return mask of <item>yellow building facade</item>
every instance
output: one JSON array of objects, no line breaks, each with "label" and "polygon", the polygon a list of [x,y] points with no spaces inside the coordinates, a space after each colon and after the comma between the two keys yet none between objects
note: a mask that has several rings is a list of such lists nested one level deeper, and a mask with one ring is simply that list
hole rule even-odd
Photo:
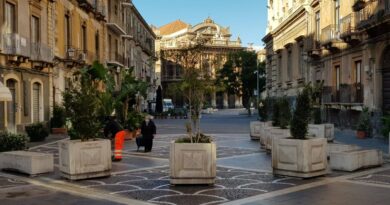
[{"label": "yellow building facade", "polygon": [[[62,94],[72,82],[72,77],[74,72],[97,61],[109,68],[119,88],[121,81],[120,71],[132,67],[136,68],[134,74],[138,79],[146,81],[150,84],[155,83],[154,70],[155,55],[154,46],[155,35],[151,29],[133,4],[131,0],[0,0],[0,81],[10,90],[14,100],[10,102],[0,102],[0,130],[5,130],[13,132],[23,132],[26,125],[36,122],[46,122],[50,120],[52,107],[56,104],[62,104]],[[150,86],[148,98],[143,100],[143,108],[146,109],[155,96],[155,90]]]},{"label": "yellow building facade", "polygon": [[373,125],[379,125],[380,114],[390,111],[390,73],[387,60],[390,56],[389,40],[390,2],[384,0],[364,1],[320,0],[282,1],[268,0],[268,22],[267,35],[262,39],[266,43],[267,59],[267,91],[269,96],[290,96],[293,101],[303,84],[310,82],[324,82],[321,102],[325,111],[324,120],[333,122],[337,125],[349,127],[353,127],[356,123],[356,119],[363,107],[368,107],[372,113]]}]

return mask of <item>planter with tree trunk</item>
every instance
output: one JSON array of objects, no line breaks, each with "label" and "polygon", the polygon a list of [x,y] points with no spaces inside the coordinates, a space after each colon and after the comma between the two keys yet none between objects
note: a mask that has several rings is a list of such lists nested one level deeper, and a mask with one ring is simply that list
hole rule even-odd
[{"label": "planter with tree trunk", "polygon": [[70,140],[61,141],[59,144],[59,168],[62,176],[71,180],[76,180],[99,177],[108,176],[111,174],[111,140],[99,139],[102,125],[99,119],[101,107],[101,103],[99,103],[99,96],[101,93],[97,88],[104,78],[107,72],[105,68],[100,64],[96,62],[90,67],[84,68],[77,74],[78,82],[73,83],[73,86],[64,93],[64,105],[66,114],[72,125],[69,130]]},{"label": "planter with tree trunk", "polygon": [[362,111],[360,115],[359,120],[357,125],[357,129],[356,134],[357,138],[362,139],[363,139],[370,136],[372,131],[372,129],[370,117],[370,113],[368,108],[366,106]]}]

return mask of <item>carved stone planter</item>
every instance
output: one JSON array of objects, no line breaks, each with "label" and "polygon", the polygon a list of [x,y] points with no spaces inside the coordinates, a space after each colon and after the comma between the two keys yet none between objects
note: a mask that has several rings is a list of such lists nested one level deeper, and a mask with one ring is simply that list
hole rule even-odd
[{"label": "carved stone planter", "polygon": [[256,121],[252,121],[254,122],[250,122],[250,134],[251,140],[260,140],[261,136],[264,135],[264,128],[270,126],[272,126],[272,122],[268,121],[266,122]]},{"label": "carved stone planter", "polygon": [[59,144],[59,155],[60,161],[59,168],[61,172],[61,176],[71,180],[77,180],[91,178],[102,177],[111,175],[111,144],[110,140],[104,140],[100,139],[100,140],[82,142],[79,140],[73,140],[61,141]]},{"label": "carved stone planter", "polygon": [[272,161],[273,173],[277,175],[281,175],[305,178],[309,178],[324,175],[327,173],[327,140],[324,138],[313,138],[304,140],[300,140],[294,139],[288,138],[290,139],[279,139],[275,140],[273,144],[272,155]]},{"label": "carved stone planter", "polygon": [[333,141],[334,139],[334,124],[309,124],[308,127],[308,134],[309,136],[313,136],[317,138],[325,138],[329,141]]},{"label": "carved stone planter", "polygon": [[216,147],[215,143],[176,143],[172,140],[170,147],[170,184],[214,184],[216,176]]},{"label": "carved stone planter", "polygon": [[269,136],[272,129],[278,128],[279,127],[274,127],[271,125],[263,128],[261,134],[262,132],[260,139],[260,148],[265,149],[266,149],[266,145],[268,137]]},{"label": "carved stone planter", "polygon": [[266,151],[269,153],[271,153],[273,146],[273,141],[274,141],[278,139],[282,139],[287,138],[291,136],[290,134],[290,130],[288,129],[282,129],[278,127],[273,127],[273,128],[269,130],[266,140]]}]

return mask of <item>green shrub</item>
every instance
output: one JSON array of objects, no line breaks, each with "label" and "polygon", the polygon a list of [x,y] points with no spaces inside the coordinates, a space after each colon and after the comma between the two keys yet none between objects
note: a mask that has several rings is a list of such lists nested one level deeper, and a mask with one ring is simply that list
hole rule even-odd
[{"label": "green shrub", "polygon": [[125,125],[123,126],[128,127],[130,127],[132,129],[137,129],[141,127],[142,123],[143,122],[145,118],[145,114],[139,112],[133,111],[128,113],[128,119]]},{"label": "green shrub", "polygon": [[268,108],[269,102],[268,104],[269,99],[267,97],[266,99],[260,100],[259,107],[258,105],[258,110],[259,116],[261,120],[262,121],[264,122],[268,120]]},{"label": "green shrub", "polygon": [[356,129],[359,131],[365,131],[368,137],[369,136],[371,135],[372,128],[370,118],[370,113],[368,108],[366,107],[364,107],[360,115],[359,120],[357,124]]},{"label": "green shrub", "polygon": [[290,130],[292,137],[296,139],[305,139],[308,131],[308,125],[310,118],[311,105],[310,94],[310,89],[306,86],[302,92],[298,94],[296,107],[294,111],[293,117],[291,121],[291,125]]},{"label": "green shrub", "polygon": [[44,141],[45,139],[49,134],[48,130],[47,129],[44,125],[43,123],[35,123],[31,125],[25,127],[25,130],[30,139],[31,142],[35,142]]},{"label": "green shrub", "polygon": [[26,149],[26,145],[28,141],[28,139],[26,135],[18,134],[14,134],[6,132],[0,132],[0,152],[11,151],[22,150]]},{"label": "green shrub", "polygon": [[[212,138],[212,137],[205,135],[202,133],[201,132],[199,139],[200,140],[196,143],[211,143],[213,141]],[[185,137],[183,137],[176,140],[175,143],[191,143],[191,138],[187,136]]]},{"label": "green shrub", "polygon": [[322,123],[321,114],[321,109],[319,108],[315,108],[313,112],[314,124],[320,124]]},{"label": "green shrub", "polygon": [[382,118],[382,129],[381,131],[383,136],[387,138],[388,136],[389,138],[390,128],[390,115],[384,115]]},{"label": "green shrub", "polygon": [[291,110],[290,105],[286,97],[284,97],[280,100],[279,105],[279,124],[280,128],[285,129],[289,126],[291,118]]},{"label": "green shrub", "polygon": [[60,128],[64,127],[66,121],[65,114],[65,108],[61,106],[57,105],[56,104],[53,108],[53,117],[51,119],[50,124],[51,128]]},{"label": "green shrub", "polygon": [[273,107],[272,105],[273,110],[272,119],[272,125],[276,127],[276,126],[280,126],[280,104],[278,99],[274,99],[273,102]]}]

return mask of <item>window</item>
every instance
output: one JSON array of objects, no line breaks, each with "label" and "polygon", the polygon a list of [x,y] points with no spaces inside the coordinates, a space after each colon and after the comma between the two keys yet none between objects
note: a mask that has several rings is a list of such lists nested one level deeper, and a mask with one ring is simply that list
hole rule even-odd
[{"label": "window", "polygon": [[304,52],[304,48],[302,44],[300,47],[299,45],[299,68],[300,68],[299,70],[301,77],[304,77],[305,71],[304,54],[305,56]]},{"label": "window", "polygon": [[16,13],[15,5],[8,2],[6,2],[5,7],[5,33],[15,33],[16,31],[16,18],[15,11]]},{"label": "window", "polygon": [[282,78],[283,80],[282,75],[282,54],[280,53],[278,57],[278,78],[279,82],[282,82]]},{"label": "window", "polygon": [[334,22],[336,31],[340,31],[340,0],[335,0],[335,16],[334,20],[335,20]]},{"label": "window", "polygon": [[354,80],[356,85],[360,84],[361,82],[361,61],[356,61],[355,64],[355,78]]},{"label": "window", "polygon": [[39,18],[35,16],[31,16],[31,42],[34,43],[39,43],[40,41],[40,25]]},{"label": "window", "polygon": [[39,83],[34,83],[33,86],[32,101],[33,99],[33,121],[34,123],[39,122],[42,120],[40,116],[41,104],[41,84]]},{"label": "window", "polygon": [[99,35],[100,37],[99,32],[98,30],[95,35],[95,48],[96,60],[99,60],[100,49],[100,45],[98,44],[100,44]]},{"label": "window", "polygon": [[71,43],[71,32],[70,17],[69,15],[65,15],[65,35],[66,51],[69,47],[70,49]]},{"label": "window", "polygon": [[287,62],[288,60],[287,65],[287,73],[288,77],[287,75],[287,80],[291,80],[292,78],[292,52],[290,49],[288,52],[288,57]]},{"label": "window", "polygon": [[320,40],[320,11],[319,11],[315,13],[315,30],[316,40]]},{"label": "window", "polygon": [[81,28],[81,43],[82,49],[84,52],[87,51],[87,32],[86,25],[83,24]]},{"label": "window", "polygon": [[340,66],[338,65],[339,66],[335,66],[335,82],[336,90],[339,91],[340,89],[340,82],[341,84],[340,79],[341,79],[340,70]]}]

